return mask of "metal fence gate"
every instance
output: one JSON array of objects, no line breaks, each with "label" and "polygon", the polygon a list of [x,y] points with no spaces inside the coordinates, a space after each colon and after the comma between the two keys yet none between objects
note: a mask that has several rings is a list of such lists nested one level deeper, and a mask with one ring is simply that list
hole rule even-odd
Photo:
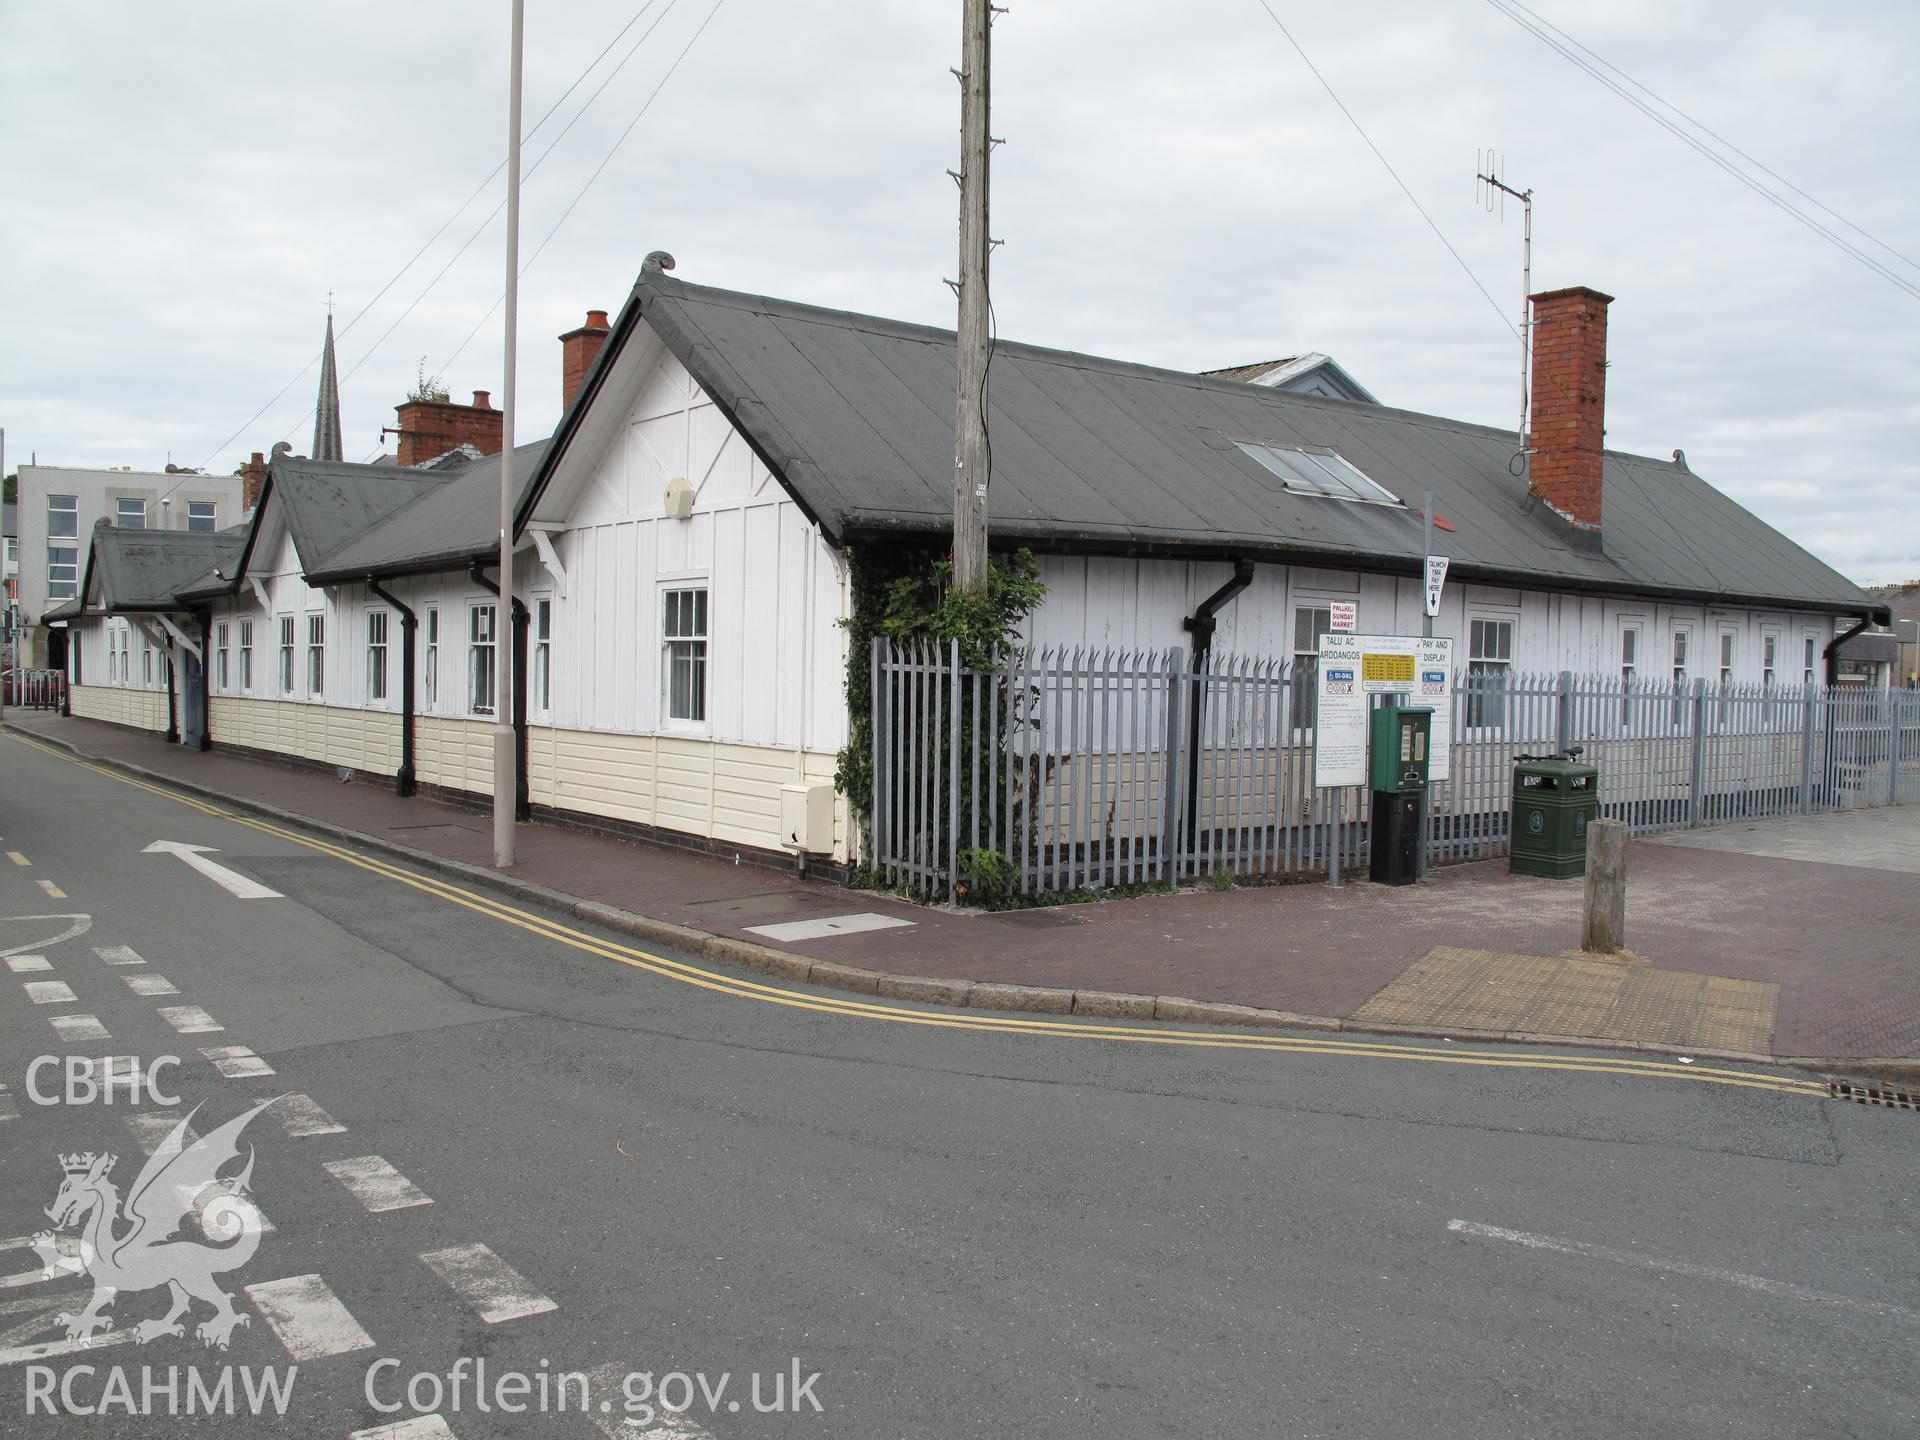
[{"label": "metal fence gate", "polygon": [[[1185,650],[1042,649],[1010,653],[988,668],[963,665],[957,644],[874,640],[871,661],[873,736],[871,864],[887,881],[936,900],[987,884],[1025,895],[1216,877],[1271,879],[1363,866],[1368,854],[1367,795],[1362,787],[1316,789],[1313,782],[1313,668],[1274,658],[1211,656],[1197,669]],[[1526,674],[1482,664],[1454,678],[1449,779],[1430,788],[1428,848],[1432,861],[1492,858],[1507,853],[1513,759],[1579,745],[1601,771],[1602,812],[1641,833],[1729,821],[1920,800],[1920,692],[1627,681],[1617,676]]]}]

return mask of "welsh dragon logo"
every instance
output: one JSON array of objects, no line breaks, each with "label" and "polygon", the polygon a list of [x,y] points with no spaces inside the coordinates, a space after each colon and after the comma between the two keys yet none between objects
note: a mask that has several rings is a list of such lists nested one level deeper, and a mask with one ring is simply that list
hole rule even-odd
[{"label": "welsh dragon logo", "polygon": [[[235,1328],[249,1324],[250,1317],[238,1313],[214,1277],[243,1266],[256,1251],[263,1228],[261,1214],[246,1195],[254,1158],[250,1145],[239,1173],[222,1178],[220,1171],[241,1157],[240,1132],[272,1101],[265,1101],[204,1137],[186,1143],[195,1110],[179,1122],[141,1170],[123,1204],[119,1189],[110,1178],[118,1157],[92,1152],[60,1156],[65,1177],[52,1204],[43,1211],[56,1229],[37,1233],[32,1244],[48,1274],[86,1270],[95,1287],[85,1309],[56,1317],[72,1340],[85,1340],[115,1325],[107,1311],[119,1293],[169,1287],[172,1303],[164,1317],[142,1320],[134,1330],[143,1345],[163,1336],[183,1337],[182,1318],[196,1299],[214,1307],[215,1314],[194,1328],[202,1343],[225,1351]],[[191,1217],[205,1241],[182,1232]],[[54,1232],[79,1228],[78,1245]]]}]

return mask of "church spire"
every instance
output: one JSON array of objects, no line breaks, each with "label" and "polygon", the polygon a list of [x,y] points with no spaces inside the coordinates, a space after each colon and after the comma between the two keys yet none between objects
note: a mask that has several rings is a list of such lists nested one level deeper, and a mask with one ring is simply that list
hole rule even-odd
[{"label": "church spire", "polygon": [[331,301],[329,296],[329,310],[315,415],[315,428],[310,458],[318,460],[340,461],[343,457],[341,425]]}]

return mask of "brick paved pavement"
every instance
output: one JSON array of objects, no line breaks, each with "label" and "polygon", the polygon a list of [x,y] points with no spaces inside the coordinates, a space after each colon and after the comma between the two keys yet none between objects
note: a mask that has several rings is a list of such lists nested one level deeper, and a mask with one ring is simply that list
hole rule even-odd
[{"label": "brick paved pavement", "polygon": [[[515,875],[561,891],[709,932],[765,941],[747,926],[869,911],[912,920],[914,926],[785,943],[781,949],[902,974],[1186,996],[1323,1016],[1347,1017],[1436,945],[1551,956],[1578,946],[1580,885],[1507,875],[1504,861],[1444,867],[1421,886],[1393,889],[1352,882],[1337,892],[1320,883],[1146,896],[1104,903],[995,914],[959,913],[917,907],[756,866],[542,824],[521,826]],[[1635,842],[1630,848],[1629,945],[1654,966],[1779,984],[1775,1054],[1920,1058],[1920,882],[1897,871],[1697,846]],[[8,723],[102,757],[471,864],[490,864],[490,829],[483,813],[219,751],[202,755],[117,726],[15,710]],[[1920,852],[1920,805],[1863,819],[1881,853],[1895,828]],[[1844,853],[1847,816],[1826,826]]]}]

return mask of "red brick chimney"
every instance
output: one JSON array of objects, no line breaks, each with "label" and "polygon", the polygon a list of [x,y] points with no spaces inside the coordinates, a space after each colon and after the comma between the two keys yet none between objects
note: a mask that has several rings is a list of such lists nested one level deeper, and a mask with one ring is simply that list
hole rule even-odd
[{"label": "red brick chimney", "polygon": [[399,421],[398,463],[403,467],[424,463],[467,443],[484,456],[499,453],[503,443],[503,413],[491,407],[489,391],[475,391],[472,405],[461,405],[442,400],[409,400],[396,408]]},{"label": "red brick chimney", "polygon": [[597,309],[588,311],[585,325],[559,336],[563,347],[563,411],[569,409],[610,333],[607,311]]},{"label": "red brick chimney", "polygon": [[1532,295],[1532,394],[1530,490],[1575,527],[1598,532],[1602,524],[1607,310],[1614,298],[1583,286]]},{"label": "red brick chimney", "polygon": [[243,480],[243,511],[249,512],[258,508],[268,469],[267,462],[261,452],[252,452],[250,460],[240,468],[239,473]]}]

